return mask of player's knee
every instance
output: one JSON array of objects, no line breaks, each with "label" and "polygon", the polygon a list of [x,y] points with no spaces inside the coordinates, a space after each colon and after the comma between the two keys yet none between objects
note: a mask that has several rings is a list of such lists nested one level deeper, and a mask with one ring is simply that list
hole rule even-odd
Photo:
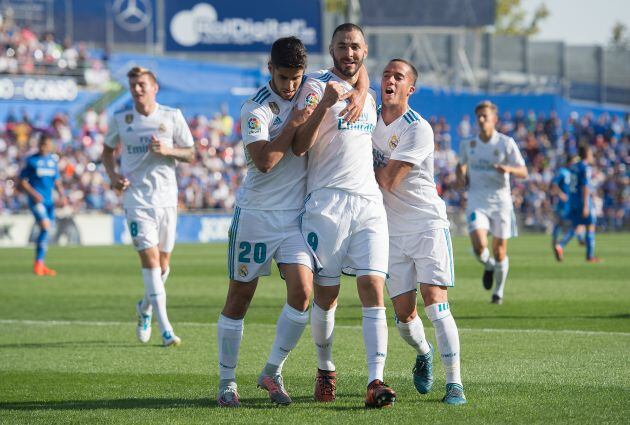
[{"label": "player's knee", "polygon": [[44,219],[40,221],[39,224],[42,230],[46,231],[50,230],[51,226],[51,222],[49,220],[45,219]]}]

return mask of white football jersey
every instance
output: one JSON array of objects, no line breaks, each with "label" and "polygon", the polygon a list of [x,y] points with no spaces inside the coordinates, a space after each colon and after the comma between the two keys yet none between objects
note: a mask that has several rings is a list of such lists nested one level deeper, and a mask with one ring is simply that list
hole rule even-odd
[{"label": "white football jersey", "polygon": [[434,139],[431,125],[416,112],[410,109],[387,126],[380,116],[373,135],[373,154],[375,167],[385,167],[390,160],[397,160],[413,164],[412,168],[397,187],[390,191],[383,191],[383,199],[387,214],[390,236],[398,236],[421,233],[430,230],[449,227],[445,204],[438,194],[434,180]]},{"label": "white football jersey", "polygon": [[240,207],[245,209],[268,210],[289,210],[301,208],[305,197],[307,161],[306,156],[297,157],[290,147],[280,161],[267,173],[262,173],[255,165],[247,150],[247,145],[260,140],[270,141],[279,135],[290,116],[296,97],[292,100],[285,100],[274,92],[268,84],[258,90],[257,94],[245,102],[241,110],[241,129],[247,163],[247,174],[238,191],[236,203]]},{"label": "white football jersey", "polygon": [[131,208],[177,207],[177,185],[175,169],[176,162],[175,158],[165,157],[151,152],[151,136],[154,135],[168,147],[190,147],[194,146],[193,138],[188,126],[180,110],[158,104],[153,112],[147,116],[142,115],[133,108],[121,111],[115,113],[110,123],[108,133],[105,140],[105,145],[114,148],[122,142],[121,159],[121,174],[129,180],[130,185],[123,193],[123,207]]},{"label": "white football jersey", "polygon": [[[320,126],[316,141],[308,153],[308,165],[307,192],[311,193],[319,188],[334,188],[346,191],[352,194],[381,200],[381,194],[374,176],[371,142],[371,137],[377,121],[375,94],[371,89],[365,101],[360,118],[352,124],[345,123],[338,115],[347,105],[346,101],[337,102],[327,113]],[[342,80],[330,71],[326,71],[314,77],[309,77],[302,87],[298,97],[298,107],[302,109],[309,105],[315,107],[322,98],[325,90],[326,84],[330,81],[338,82],[348,91],[354,89],[350,84]]]},{"label": "white football jersey", "polygon": [[525,162],[514,139],[508,136],[495,131],[488,142],[483,142],[479,137],[466,141],[461,142],[460,149],[460,163],[468,166],[469,183],[468,200],[468,209],[481,208],[513,209],[510,186],[510,178],[508,173],[500,173],[494,167],[495,163],[511,166],[524,166]]}]

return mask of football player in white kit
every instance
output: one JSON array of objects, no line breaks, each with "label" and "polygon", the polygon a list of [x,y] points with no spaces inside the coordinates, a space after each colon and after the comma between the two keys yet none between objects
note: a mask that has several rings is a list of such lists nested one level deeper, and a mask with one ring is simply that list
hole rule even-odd
[{"label": "football player in white kit", "polygon": [[329,50],[334,62],[332,69],[309,79],[304,83],[298,99],[298,107],[315,107],[313,113],[298,130],[293,148],[294,152],[301,155],[308,152],[307,196],[302,219],[302,232],[315,257],[317,270],[315,277],[314,301],[310,328],[318,352],[318,366],[315,389],[315,399],[319,401],[331,401],[335,399],[336,374],[332,356],[334,318],[342,271],[357,276],[357,289],[363,308],[363,331],[369,374],[366,407],[381,407],[391,405],[395,399],[395,392],[383,383],[383,372],[387,350],[387,327],[383,295],[383,287],[387,271],[388,243],[386,215],[382,202],[382,196],[375,179],[372,164],[371,135],[376,123],[376,106],[373,92],[367,97],[360,117],[355,123],[347,124],[339,115],[346,105],[344,99],[357,81],[360,68],[368,52],[362,29],[353,24],[341,24],[334,32]]},{"label": "football player in white kit", "polygon": [[[469,185],[466,213],[469,233],[475,256],[484,266],[484,272],[482,280],[485,289],[491,290],[494,279],[495,287],[491,300],[493,304],[502,304],[506,279],[508,274],[509,264],[507,253],[507,239],[517,236],[517,228],[510,188],[510,173],[518,178],[526,178],[528,173],[524,160],[515,141],[510,137],[494,130],[499,117],[497,107],[489,101],[483,101],[474,109],[480,131],[476,138],[460,143],[460,156],[456,171],[460,186],[465,186],[467,174]],[[493,258],[488,249],[488,231],[493,235],[492,249]]]},{"label": "football player in white kit", "polygon": [[[180,110],[159,105],[155,100],[159,87],[155,76],[150,70],[135,66],[127,74],[135,107],[115,113],[110,123],[103,150],[103,162],[113,188],[123,192],[123,204],[133,244],[140,257],[145,291],[144,298],[137,303],[138,325],[136,332],[138,339],[145,344],[150,339],[152,312],[156,313],[164,346],[179,345],[181,341],[174,333],[166,312],[166,295],[164,286],[170,271],[169,263],[175,241],[177,214],[177,186],[175,168],[177,161],[190,162],[194,156],[194,143],[192,135]],[[120,146],[121,164],[119,172],[116,164],[115,149]]]},{"label": "football player in white kit", "polygon": [[[271,59],[268,65],[272,79],[243,105],[241,112],[242,137],[246,150],[248,173],[237,194],[237,201],[229,236],[228,267],[230,281],[226,302],[218,321],[219,382],[218,405],[224,407],[240,407],[236,381],[236,369],[245,316],[256,289],[259,276],[269,275],[273,258],[286,282],[287,300],[278,319],[276,336],[266,364],[258,379],[258,386],[268,391],[271,401],[281,406],[293,402],[285,389],[281,373],[283,365],[290,352],[296,345],[308,322],[308,309],[312,288],[312,257],[300,232],[299,217],[306,190],[306,157],[297,156],[290,150],[297,128],[310,115],[311,108],[297,110],[294,100],[302,82],[307,60],[306,51],[301,41],[294,37],[285,37],[275,41],[271,49]],[[345,119],[352,120],[360,111],[354,101]]]},{"label": "football player in white kit", "polygon": [[419,284],[425,312],[434,326],[439,350],[446,373],[446,394],[442,401],[448,404],[465,404],[466,400],[460,374],[460,347],[457,327],[450,311],[446,288],[454,286],[455,280],[452,249],[445,204],[438,194],[434,180],[434,137],[430,124],[408,106],[408,100],[415,90],[418,73],[412,64],[402,59],[392,59],[384,70],[381,85],[382,108],[373,136],[373,153],[376,178],[382,190],[389,229],[389,277],[386,283],[396,314],[396,325],[401,336],[417,353],[413,374],[414,385],[421,394],[429,393],[433,384],[432,362],[433,348],[426,339],[422,322],[417,313],[416,296]]}]

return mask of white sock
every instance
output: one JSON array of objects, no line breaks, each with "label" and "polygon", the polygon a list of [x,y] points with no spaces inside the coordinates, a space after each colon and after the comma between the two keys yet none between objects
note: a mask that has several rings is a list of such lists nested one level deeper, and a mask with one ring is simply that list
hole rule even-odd
[{"label": "white sock", "polygon": [[217,324],[219,368],[219,376],[221,381],[229,380],[234,383],[236,376],[235,374],[238,361],[239,349],[243,334],[244,323],[243,319],[238,320],[230,319],[220,314]]},{"label": "white sock", "polygon": [[318,368],[322,370],[331,371],[336,371],[332,358],[332,347],[334,336],[334,326],[336,305],[329,310],[323,310],[315,303],[313,303],[311,318],[311,332],[313,341],[316,346],[318,361]]},{"label": "white sock", "polygon": [[293,308],[286,303],[277,321],[276,334],[275,338],[267,363],[278,367],[274,374],[280,374],[284,363],[292,349],[296,346],[306,326],[309,316],[308,310],[303,312]]},{"label": "white sock", "polygon": [[[145,294],[142,300],[140,307],[141,312],[146,315],[151,314],[152,312],[152,308],[151,301],[145,291]],[[168,266],[166,270],[161,276],[161,279],[164,285],[166,282],[170,273],[170,266]]]},{"label": "white sock", "polygon": [[406,343],[416,350],[417,354],[422,355],[429,352],[430,348],[426,339],[423,325],[420,318],[417,314],[410,322],[405,323],[398,321],[395,322],[400,335]]},{"label": "white sock", "polygon": [[387,354],[388,334],[387,322],[386,321],[385,307],[362,307],[362,314],[363,318],[362,322],[364,342],[366,350],[366,355],[368,371],[369,375],[368,380],[368,384],[377,379],[383,382],[383,375],[385,362]]},{"label": "white sock", "polygon": [[157,268],[146,269],[142,269],[145,291],[145,295],[151,300],[151,304],[156,312],[157,320],[161,333],[167,331],[172,332],[173,329],[168,318],[166,308],[166,295],[164,285],[161,278],[161,270],[158,266]]},{"label": "white sock", "polygon": [[494,267],[495,263],[494,258],[491,257],[489,251],[487,247],[486,246],[483,250],[479,255],[475,254],[475,256],[480,263],[484,266],[486,270],[492,270]]},{"label": "white sock", "polygon": [[504,289],[509,269],[509,258],[506,256],[503,261],[496,263],[494,270],[494,274],[495,284],[494,294],[502,298],[503,298]]},{"label": "white sock", "polygon": [[460,345],[457,327],[451,314],[448,302],[433,304],[424,308],[427,316],[433,324],[436,336],[438,348],[441,356],[441,360],[446,372],[446,383],[456,383],[461,385],[460,360]]}]

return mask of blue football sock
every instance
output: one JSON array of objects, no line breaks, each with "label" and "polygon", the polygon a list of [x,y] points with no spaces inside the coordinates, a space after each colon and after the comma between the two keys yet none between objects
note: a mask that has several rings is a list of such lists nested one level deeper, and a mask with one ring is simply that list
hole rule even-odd
[{"label": "blue football sock", "polygon": [[586,247],[586,256],[587,260],[594,258],[595,244],[595,231],[588,230],[586,233],[585,237]]},{"label": "blue football sock", "polygon": [[556,245],[561,232],[561,227],[558,223],[554,224],[552,231],[552,239],[553,245]]},{"label": "blue football sock", "polygon": [[49,235],[48,231],[42,228],[38,237],[36,245],[36,261],[43,261],[45,257],[47,249],[48,241],[48,235]]},{"label": "blue football sock", "polygon": [[560,243],[560,246],[564,248],[571,240],[575,234],[575,232],[574,228],[570,228],[564,236]]}]

